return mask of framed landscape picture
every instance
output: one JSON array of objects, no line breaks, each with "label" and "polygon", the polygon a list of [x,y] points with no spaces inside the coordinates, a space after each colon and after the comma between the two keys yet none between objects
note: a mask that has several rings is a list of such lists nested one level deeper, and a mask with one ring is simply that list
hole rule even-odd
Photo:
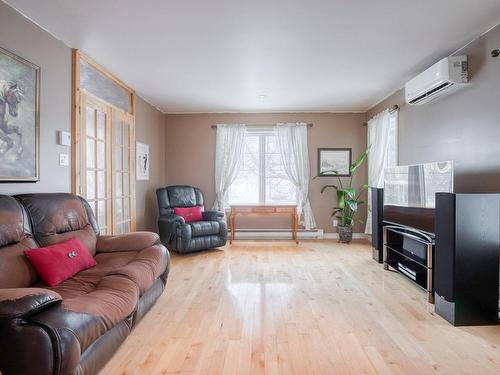
[{"label": "framed landscape picture", "polygon": [[350,167],[352,163],[352,148],[318,148],[318,176],[325,177],[337,176],[344,177],[348,177],[351,175],[350,171]]},{"label": "framed landscape picture", "polygon": [[35,182],[39,180],[39,102],[40,68],[16,55],[0,47],[0,182]]},{"label": "framed landscape picture", "polygon": [[149,180],[150,159],[149,156],[149,145],[140,142],[136,142],[136,180]]}]

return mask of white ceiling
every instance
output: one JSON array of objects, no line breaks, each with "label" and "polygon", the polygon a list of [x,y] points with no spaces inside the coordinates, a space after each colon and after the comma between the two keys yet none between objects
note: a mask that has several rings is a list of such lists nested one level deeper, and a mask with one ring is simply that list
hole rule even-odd
[{"label": "white ceiling", "polygon": [[79,1],[57,0],[5,0],[12,6],[71,47],[81,49],[137,91],[139,95],[164,112],[266,112],[289,111],[365,111],[436,60],[449,54],[492,26],[500,19],[500,0],[494,0],[348,0],[164,0],[93,0]]}]

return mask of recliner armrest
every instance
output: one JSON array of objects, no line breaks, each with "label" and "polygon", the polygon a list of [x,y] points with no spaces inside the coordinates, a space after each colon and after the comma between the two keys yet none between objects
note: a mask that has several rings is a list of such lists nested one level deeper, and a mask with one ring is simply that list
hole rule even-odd
[{"label": "recliner armrest", "polygon": [[183,217],[178,215],[173,214],[169,214],[167,215],[163,215],[159,217],[159,222],[167,223],[169,224],[178,223],[176,224],[184,225],[185,223],[185,221]]},{"label": "recliner armrest", "polygon": [[224,213],[220,211],[206,211],[202,212],[203,221],[218,221],[223,219],[224,217]]},{"label": "recliner armrest", "polygon": [[62,301],[62,297],[56,292],[42,288],[9,288],[7,289],[0,289],[0,319],[10,319],[24,317],[28,317],[35,314],[48,307],[59,303]]},{"label": "recliner armrest", "polygon": [[98,236],[96,247],[98,253],[103,253],[126,251],[137,251],[160,244],[160,239],[157,233],[149,232],[134,232],[120,235],[108,235]]},{"label": "recliner armrest", "polygon": [[178,215],[170,214],[160,216],[158,222],[159,230],[162,240],[168,242],[172,242],[175,237],[177,228],[180,226],[184,226],[185,222],[184,218]]}]

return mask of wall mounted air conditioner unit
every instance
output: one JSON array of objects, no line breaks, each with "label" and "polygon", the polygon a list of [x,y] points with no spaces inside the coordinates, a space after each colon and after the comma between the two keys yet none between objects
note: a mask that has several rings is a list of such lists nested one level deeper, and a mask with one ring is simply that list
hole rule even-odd
[{"label": "wall mounted air conditioner unit", "polygon": [[441,60],[408,82],[405,86],[405,91],[406,103],[413,105],[419,105],[428,103],[443,95],[448,94],[461,87],[465,86],[468,82],[468,65],[467,56],[463,55],[461,56],[451,56]]}]

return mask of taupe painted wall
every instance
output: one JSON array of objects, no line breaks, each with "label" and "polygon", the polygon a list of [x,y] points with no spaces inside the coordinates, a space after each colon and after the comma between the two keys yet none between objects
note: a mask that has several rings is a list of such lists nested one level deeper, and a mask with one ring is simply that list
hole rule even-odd
[{"label": "taupe painted wall", "polygon": [[62,130],[71,131],[71,49],[50,35],[28,20],[4,3],[0,1],[0,46],[41,67],[40,110],[40,183],[0,183],[0,194],[10,194],[28,192],[63,192],[71,190],[70,167],[59,167],[58,162],[59,153],[71,153],[70,148],[56,145],[56,130]]},{"label": "taupe painted wall", "polygon": [[[0,183],[0,194],[14,194],[28,192],[71,192],[71,167],[59,167],[58,162],[59,153],[71,153],[70,148],[56,145],[57,130],[71,131],[71,49],[28,20],[4,3],[0,1],[0,46],[41,67],[40,150],[40,183]],[[150,144],[151,168],[149,181],[137,181],[136,189],[137,195],[137,226],[139,230],[156,230],[157,211],[155,193],[156,186],[165,185],[164,151],[165,127],[163,114],[141,99],[137,97],[136,108],[136,140]]]},{"label": "taupe painted wall", "polygon": [[[315,176],[317,169],[317,147],[353,147],[353,159],[362,152],[366,146],[366,128],[362,125],[365,120],[365,113],[274,113],[272,114],[190,114],[166,115],[167,132],[165,145],[166,149],[166,179],[169,185],[178,184],[187,184],[199,187],[204,191],[207,207],[211,207],[215,198],[214,185],[215,131],[210,125],[221,123],[240,123],[264,125],[274,124],[278,122],[305,122],[315,124],[309,129],[308,138],[311,172]],[[319,178],[310,183],[310,200],[319,227],[329,232],[337,231],[332,227],[330,215],[336,199],[333,192],[320,194],[321,185],[334,182],[332,178]],[[253,220],[249,219],[241,225],[247,228],[286,228],[289,224],[280,217],[268,220]],[[367,181],[366,165],[361,168],[354,185],[359,187]],[[363,231],[364,227],[359,225],[354,230],[358,232]],[[361,218],[365,220],[366,208],[361,211]]]},{"label": "taupe painted wall", "polygon": [[136,105],[136,141],[149,144],[150,158],[150,172],[149,181],[136,181],[136,202],[137,230],[144,230],[157,231],[157,223],[158,211],[156,197],[156,189],[160,186],[164,186],[166,182],[165,153],[165,140],[166,136],[165,115],[160,112],[137,96]]},{"label": "taupe painted wall", "polygon": [[427,105],[417,106],[404,105],[404,89],[400,90],[367,112],[367,119],[386,108],[398,103],[401,107],[399,121],[399,161],[401,165],[444,160],[453,160],[455,164],[455,191],[460,192],[500,192],[500,58],[493,58],[489,55],[493,49],[500,48],[500,26],[498,26],[460,52],[468,55],[469,59],[471,79],[470,86]]}]

